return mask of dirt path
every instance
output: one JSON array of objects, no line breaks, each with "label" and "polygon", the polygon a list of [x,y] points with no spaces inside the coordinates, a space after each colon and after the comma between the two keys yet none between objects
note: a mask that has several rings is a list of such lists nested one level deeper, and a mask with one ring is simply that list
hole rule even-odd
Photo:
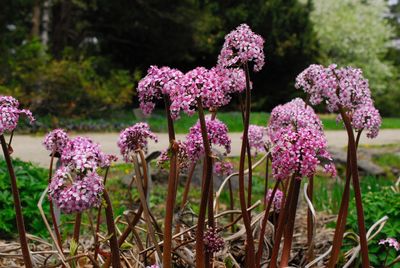
[{"label": "dirt path", "polygon": [[[13,148],[14,150],[13,157],[17,157],[25,161],[30,161],[38,164],[44,167],[48,166],[49,159],[48,154],[42,145],[43,136],[15,135],[13,142]],[[118,133],[84,133],[79,135],[90,137],[101,144],[103,150],[108,153],[112,153],[119,156],[119,151],[116,144],[118,137]],[[386,130],[381,130],[378,137],[372,140],[365,137],[365,134],[361,139],[361,144],[379,145],[386,144],[400,144],[400,129]],[[347,143],[347,137],[345,131],[325,131],[329,146],[334,147],[344,147]],[[149,143],[149,151],[162,150],[168,147],[168,135],[164,133],[158,133],[159,141],[158,143]],[[230,133],[232,140],[232,149],[231,156],[238,156],[240,153],[241,133]],[[177,138],[183,140],[186,136],[178,133]]]}]

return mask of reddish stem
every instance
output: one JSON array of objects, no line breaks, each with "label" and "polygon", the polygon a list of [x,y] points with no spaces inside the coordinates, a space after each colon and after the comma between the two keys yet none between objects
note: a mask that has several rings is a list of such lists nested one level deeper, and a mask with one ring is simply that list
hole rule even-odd
[{"label": "reddish stem", "polygon": [[81,225],[82,217],[82,213],[76,213],[74,228],[73,238],[76,243],[79,244],[80,229]]},{"label": "reddish stem", "polygon": [[7,144],[5,140],[3,135],[0,135],[0,139],[2,148],[10,177],[12,193],[13,197],[16,216],[17,227],[20,240],[21,248],[23,256],[24,262],[25,267],[29,268],[33,267],[32,264],[30,253],[27,241],[26,234],[22,212],[21,203],[18,189],[17,184],[17,180],[15,175],[14,170],[9,153]]},{"label": "reddish stem", "polygon": [[204,232],[206,211],[208,202],[208,196],[210,192],[210,188],[212,176],[212,163],[211,152],[206,125],[204,113],[202,105],[201,99],[198,99],[198,111],[204,148],[205,152],[205,173],[204,180],[202,184],[202,191],[200,205],[200,209],[198,218],[198,222],[196,232],[196,263],[197,267],[204,267],[209,262],[205,257],[204,242],[203,240]]},{"label": "reddish stem", "polygon": [[115,268],[119,268],[121,267],[119,251],[118,243],[117,239],[117,235],[115,227],[113,213],[112,206],[107,190],[104,190],[103,195],[104,199],[106,203],[107,204],[105,208],[108,234],[112,236],[109,238],[110,244],[111,253],[112,267]]},{"label": "reddish stem", "polygon": [[362,263],[362,267],[368,268],[370,265],[368,253],[368,247],[364,217],[362,202],[361,191],[359,180],[358,168],[357,159],[357,152],[356,143],[350,120],[343,108],[344,107],[339,107],[339,110],[346,128],[349,137],[350,159],[351,168],[353,185],[355,196],[357,215],[358,224],[361,249]]},{"label": "reddish stem", "polygon": [[[252,268],[255,267],[255,255],[254,240],[251,227],[250,216],[250,212],[247,212],[247,208],[246,204],[244,176],[245,163],[245,158],[248,141],[248,134],[250,114],[250,80],[248,66],[246,63],[244,67],[246,75],[246,97],[244,121],[244,129],[241,150],[239,166],[239,190],[240,204],[243,218],[243,222],[245,227],[247,240],[246,261],[246,267]],[[249,173],[251,169],[251,166],[249,166]],[[250,172],[249,175],[250,178]]]},{"label": "reddish stem", "polygon": [[[50,198],[49,200],[49,203],[51,216],[54,230],[57,240],[58,241],[54,241],[59,245],[59,247],[62,251],[62,240],[58,226],[57,221],[54,210],[53,202]],[[55,152],[53,151],[51,155],[50,165],[49,167],[49,171],[48,184],[50,185],[52,178],[53,165],[54,157]]]},{"label": "reddish stem", "polygon": [[195,170],[196,165],[197,164],[193,163],[190,168],[187,180],[185,186],[182,199],[181,205],[181,209],[183,209],[186,204],[188,199],[188,195],[190,190],[191,181]]},{"label": "reddish stem", "polygon": [[[262,222],[259,240],[258,249],[256,255],[256,261],[257,267],[261,267],[261,261],[263,250],[264,238],[267,224],[269,216],[269,212],[272,205],[273,201],[274,198],[279,185],[279,181],[276,181],[275,185],[272,192],[267,204],[267,206],[265,210],[264,217]],[[265,203],[266,201],[266,195],[264,195],[265,199]]]},{"label": "reddish stem", "polygon": [[164,224],[164,236],[163,259],[163,268],[172,268],[172,232],[173,218],[174,208],[176,196],[175,195],[176,191],[177,175],[177,154],[178,146],[175,141],[175,134],[173,122],[171,115],[170,108],[170,102],[168,96],[164,95],[165,106],[166,116],[167,114],[168,130],[171,153],[172,153],[170,163],[170,169],[168,181],[167,195],[166,208],[166,212]]},{"label": "reddish stem", "polygon": [[294,178],[294,181],[291,182],[294,184],[293,192],[293,196],[291,199],[289,213],[288,218],[285,229],[284,242],[281,259],[281,263],[280,266],[283,267],[287,267],[289,261],[291,248],[293,237],[295,219],[299,194],[300,191],[301,181],[300,179]]}]

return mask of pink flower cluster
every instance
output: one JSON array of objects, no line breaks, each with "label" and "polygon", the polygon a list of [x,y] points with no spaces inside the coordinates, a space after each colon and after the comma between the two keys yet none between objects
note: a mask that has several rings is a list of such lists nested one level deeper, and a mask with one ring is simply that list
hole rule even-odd
[{"label": "pink flower cluster", "polygon": [[[49,133],[45,140],[45,144],[46,148],[60,152],[62,166],[58,169],[53,177],[49,186],[49,196],[51,200],[54,200],[61,210],[66,213],[81,212],[89,208],[96,207],[101,203],[101,199],[104,188],[103,179],[97,174],[97,168],[110,166],[112,161],[116,161],[116,156],[112,155],[108,155],[102,152],[99,145],[88,138],[84,137],[77,137],[69,140],[64,131],[58,129]],[[60,143],[65,146],[61,152]]]},{"label": "pink flower cluster", "polygon": [[[187,170],[189,166],[190,162],[188,158],[187,147],[185,142],[179,141],[177,142],[178,146],[178,152],[177,156],[179,168],[181,170]],[[170,153],[171,155],[170,149],[165,149],[161,154],[157,163],[161,168],[165,168],[166,164],[170,161]]]},{"label": "pink flower cluster", "polygon": [[229,175],[233,173],[233,165],[231,162],[227,161],[219,161],[214,164],[214,172],[219,176],[225,176]]},{"label": "pink flower cluster", "polygon": [[146,123],[141,122],[134,125],[123,130],[120,134],[118,142],[118,146],[125,162],[131,162],[130,155],[136,150],[141,149],[147,151],[148,138],[149,139],[153,140],[158,143],[158,138],[154,133],[150,131],[150,126]]},{"label": "pink flower cluster", "polygon": [[266,137],[267,132],[267,128],[265,127],[254,125],[249,125],[248,135],[248,139],[250,147],[250,148],[255,150],[255,155],[259,152],[265,152],[265,147],[267,142]]},{"label": "pink flower cluster", "polygon": [[327,142],[321,127],[322,125],[312,108],[308,106],[300,99],[296,99],[286,104],[279,106],[273,109],[268,128],[268,133],[273,146],[272,149],[272,173],[276,179],[286,179],[293,175],[298,179],[305,177],[309,177],[315,174],[317,165],[322,164],[326,172],[328,172],[333,176],[337,175],[330,154],[327,150]]},{"label": "pink flower cluster", "polygon": [[144,113],[149,114],[153,111],[156,101],[162,99],[164,94],[168,97],[171,91],[176,91],[179,86],[179,81],[183,76],[182,72],[176,69],[165,67],[150,66],[145,77],[139,82],[137,90],[140,103],[140,107]]},{"label": "pink flower cluster", "polygon": [[90,172],[86,174],[75,174],[73,179],[68,168],[62,167],[57,170],[49,186],[49,194],[52,200],[55,200],[56,203],[61,210],[66,213],[80,212],[93,207],[98,207],[101,202],[101,197],[104,189],[103,180],[96,172]]},{"label": "pink flower cluster", "polygon": [[217,108],[227,104],[230,98],[226,98],[221,86],[222,77],[218,76],[214,69],[210,70],[203,67],[197,67],[184,75],[175,91],[172,91],[170,96],[172,104],[170,108],[172,117],[175,119],[179,118],[179,114],[181,110],[189,115],[193,115],[197,106],[197,100],[201,99],[204,108]]},{"label": "pink flower cluster", "polygon": [[[279,213],[281,209],[282,202],[283,196],[283,192],[278,189],[276,191],[273,199],[272,202],[275,212]],[[270,198],[271,198],[273,190],[269,189],[266,196],[266,201],[269,202]]]},{"label": "pink flower cluster", "polygon": [[335,113],[339,108],[343,108],[347,114],[352,120],[353,127],[358,131],[368,129],[367,137],[372,138],[377,137],[381,122],[381,118],[378,110],[374,107],[368,82],[364,77],[360,69],[350,67],[338,68],[333,64],[326,68],[322,65],[311,65],[297,76],[296,81],[295,88],[302,88],[310,97],[310,103],[316,105],[326,100],[328,110]]},{"label": "pink flower cluster", "polygon": [[4,134],[5,131],[11,132],[16,128],[18,123],[19,117],[21,114],[25,114],[29,119],[32,124],[35,120],[32,114],[29,110],[22,109],[21,111],[19,108],[19,102],[14,98],[10,96],[0,96],[0,135]]},{"label": "pink flower cluster", "polygon": [[233,67],[237,67],[249,62],[254,61],[254,71],[258,72],[262,69],[265,60],[263,51],[264,41],[262,37],[254,33],[247,24],[242,24],[225,36],[225,41],[222,49],[218,58],[218,64],[226,68]]},{"label": "pink flower cluster", "polygon": [[[225,147],[225,154],[230,153],[231,149],[231,140],[228,134],[228,128],[224,123],[217,119],[211,120],[211,117],[206,117],[206,123],[207,133],[209,141],[211,147],[215,145]],[[187,153],[189,158],[193,163],[200,159],[204,154],[204,147],[201,129],[199,120],[194,126],[190,128],[189,133],[186,138]]]},{"label": "pink flower cluster", "polygon": [[223,249],[225,244],[224,240],[218,233],[216,229],[210,228],[204,233],[204,238],[203,238],[205,249],[208,253],[215,253]]},{"label": "pink flower cluster", "polygon": [[63,150],[66,146],[69,140],[69,138],[66,132],[62,129],[54,129],[54,130],[48,133],[45,137],[43,144],[47,150],[53,153],[53,152],[58,154],[61,155]]},{"label": "pink flower cluster", "polygon": [[399,243],[396,239],[392,238],[389,238],[380,240],[379,245],[386,245],[390,247],[392,247],[397,251],[399,251],[400,249],[400,241]]}]

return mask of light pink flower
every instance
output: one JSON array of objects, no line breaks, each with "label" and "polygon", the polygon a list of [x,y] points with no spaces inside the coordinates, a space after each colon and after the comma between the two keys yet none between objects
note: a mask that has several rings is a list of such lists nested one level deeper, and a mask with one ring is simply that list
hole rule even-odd
[{"label": "light pink flower", "polygon": [[176,69],[165,67],[150,66],[145,77],[139,82],[137,89],[139,99],[140,103],[140,107],[145,114],[150,114],[153,110],[157,101],[163,98],[163,94],[169,97],[170,92],[177,90],[177,87],[179,87],[179,81],[183,76],[182,72]]},{"label": "light pink flower", "polygon": [[214,171],[217,175],[222,176],[227,176],[233,173],[233,165],[231,162],[227,161],[216,161],[214,165]]},{"label": "light pink flower", "polygon": [[222,49],[218,58],[218,64],[227,68],[240,66],[246,63],[250,62],[254,62],[254,71],[258,72],[261,70],[264,64],[264,50],[263,52],[264,41],[262,37],[254,33],[247,24],[242,24],[225,36],[225,41]]},{"label": "light pink flower", "polygon": [[267,128],[265,127],[254,125],[249,125],[248,136],[248,137],[250,148],[255,150],[255,155],[259,152],[265,152],[265,147],[267,142],[266,137],[267,132]]},{"label": "light pink flower", "polygon": [[388,239],[383,239],[379,241],[379,245],[386,245],[390,247],[392,247],[397,251],[399,251],[400,249],[400,244],[396,239],[392,238],[386,238]]},{"label": "light pink flower", "polygon": [[4,134],[4,132],[12,132],[17,126],[20,114],[24,114],[30,121],[32,124],[35,120],[30,111],[25,109],[19,110],[19,102],[14,98],[10,96],[0,96],[0,135]]},{"label": "light pink flower", "polygon": [[[274,197],[272,201],[272,205],[273,205],[275,211],[278,213],[280,212],[282,203],[283,196],[283,192],[278,189],[277,189],[275,193]],[[271,198],[273,190],[269,189],[266,196],[266,201],[269,202],[270,198]]]},{"label": "light pink flower", "polygon": [[377,137],[379,130],[380,127],[382,123],[382,119],[380,115],[378,110],[372,105],[364,105],[355,110],[352,116],[352,124],[355,130],[358,131],[364,130],[364,129],[368,131],[366,135],[367,135],[368,138],[373,138]]},{"label": "light pink flower", "polygon": [[157,137],[154,133],[150,131],[150,126],[146,123],[141,122],[136,124],[121,131],[118,142],[118,146],[125,162],[130,162],[130,155],[136,150],[141,149],[147,151],[148,138],[156,142],[158,141]]},{"label": "light pink flower", "polygon": [[66,132],[62,129],[54,129],[54,130],[48,133],[45,137],[43,144],[48,151],[57,153],[61,155],[63,150],[66,146],[68,142],[69,138]]}]

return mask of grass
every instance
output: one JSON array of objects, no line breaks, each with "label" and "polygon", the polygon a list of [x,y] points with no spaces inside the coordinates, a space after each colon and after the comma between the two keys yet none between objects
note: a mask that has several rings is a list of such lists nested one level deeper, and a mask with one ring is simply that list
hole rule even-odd
[{"label": "grass", "polygon": [[[111,112],[100,118],[90,118],[86,119],[78,118],[54,118],[50,116],[38,117],[37,122],[33,127],[29,126],[25,123],[21,125],[19,132],[29,132],[44,133],[54,128],[59,127],[79,132],[119,131],[124,128],[140,121],[131,111],[109,111]],[[226,124],[231,132],[242,132],[242,121],[240,112],[222,112],[218,113],[218,118]],[[154,132],[167,132],[167,123],[163,111],[155,111],[150,117],[144,120],[148,122]],[[196,114],[190,117],[182,113],[181,118],[175,122],[175,128],[177,133],[187,133],[189,128],[198,121]],[[337,124],[335,115],[331,114],[322,114],[320,117],[326,130],[338,130],[343,129],[341,124]],[[250,119],[251,124],[262,125],[266,126],[269,119],[269,113],[263,112],[253,112]],[[383,118],[382,129],[396,129],[400,128],[400,118]]]}]

